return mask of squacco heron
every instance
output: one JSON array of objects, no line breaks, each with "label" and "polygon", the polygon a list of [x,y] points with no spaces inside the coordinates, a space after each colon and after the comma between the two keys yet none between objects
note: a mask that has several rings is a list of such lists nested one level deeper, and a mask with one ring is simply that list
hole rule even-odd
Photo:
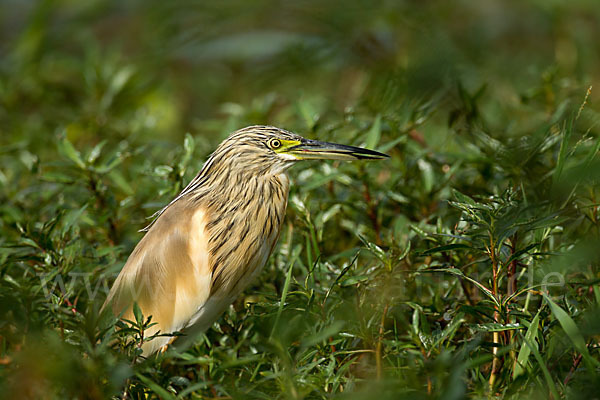
[{"label": "squacco heron", "polygon": [[[235,132],[222,142],[193,180],[168,205],[158,212],[155,220],[145,229],[146,233],[134,249],[111,289],[103,307],[110,305],[114,314],[126,319],[133,319],[133,303],[137,303],[145,317],[152,316],[153,325],[143,333],[149,339],[157,333],[170,334],[181,331],[191,340],[199,333],[207,329],[258,274],[272,252],[278,239],[287,204],[289,183],[286,170],[300,160],[321,159],[344,160],[381,159],[389,156],[367,149],[306,139],[288,131],[270,126],[251,126]],[[143,355],[147,356],[166,347],[175,337],[160,335],[142,344]]]}]

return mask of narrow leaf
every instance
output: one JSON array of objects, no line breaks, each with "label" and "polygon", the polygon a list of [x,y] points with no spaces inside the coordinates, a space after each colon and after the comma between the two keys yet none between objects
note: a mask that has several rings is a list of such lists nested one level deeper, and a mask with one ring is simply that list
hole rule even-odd
[{"label": "narrow leaf", "polygon": [[525,367],[528,361],[529,356],[531,351],[530,344],[537,347],[537,343],[534,340],[537,334],[539,323],[539,319],[540,311],[538,311],[535,316],[531,322],[526,334],[517,357],[515,368],[513,371],[513,379],[517,378],[517,377],[525,372]]},{"label": "narrow leaf", "polygon": [[556,182],[559,179],[564,167],[566,159],[568,146],[570,139],[572,131],[572,125],[567,127],[563,127],[563,133],[561,142],[554,178]]},{"label": "narrow leaf", "polygon": [[67,214],[63,219],[63,226],[60,233],[64,234],[69,231],[69,230],[81,216],[88,206],[86,203],[85,205],[77,210],[72,211]]},{"label": "narrow leaf", "polygon": [[371,149],[376,148],[380,140],[381,134],[381,116],[382,115],[378,114],[375,119],[369,131],[366,136],[366,142],[365,147]]},{"label": "narrow leaf", "polygon": [[146,386],[163,399],[175,400],[176,398],[174,395],[162,387],[157,383],[146,377],[140,373],[136,373],[136,375]]},{"label": "narrow leaf", "polygon": [[515,330],[522,329],[525,327],[518,323],[500,324],[502,323],[485,323],[481,324],[473,324],[468,326],[476,331],[491,332],[497,332],[511,330]]},{"label": "narrow leaf", "polygon": [[302,339],[301,344],[302,347],[311,347],[335,335],[343,329],[344,323],[343,321],[334,321],[331,325],[327,326],[321,331]]},{"label": "narrow leaf", "polygon": [[449,250],[464,249],[477,250],[473,247],[465,244],[455,243],[454,244],[450,244],[436,247],[431,249],[429,249],[421,253],[421,255],[427,255],[431,254],[444,252]]},{"label": "narrow leaf", "polygon": [[81,157],[80,153],[66,137],[64,137],[59,141],[58,146],[59,152],[74,163],[81,169],[85,169],[85,164]]},{"label": "narrow leaf", "polygon": [[532,249],[538,245],[540,244],[538,243],[534,243],[524,248],[519,250],[513,254],[511,256],[505,264],[509,264],[513,261],[518,259],[524,254],[525,254]]},{"label": "narrow leaf", "polygon": [[186,133],[183,146],[184,150],[184,153],[182,158],[179,164],[179,169],[182,170],[187,166],[193,154],[195,143],[193,136],[189,133]]},{"label": "narrow leaf", "polygon": [[434,348],[442,344],[446,340],[451,340],[461,325],[466,321],[465,314],[460,311],[444,329],[442,333],[435,341],[432,347]]},{"label": "narrow leaf", "polygon": [[591,357],[582,334],[573,320],[566,312],[551,299],[548,295],[544,294],[544,298],[549,305],[553,314],[558,321],[578,352],[583,356],[588,368],[592,371],[594,370],[594,366],[599,366],[600,362],[599,362]]},{"label": "narrow leaf", "polygon": [[428,269],[420,272],[442,272],[451,274],[467,280],[474,284],[477,287],[489,298],[492,300],[497,307],[500,307],[500,304],[498,300],[494,295],[491,290],[486,287],[474,279],[467,276],[458,268],[442,268],[438,269]]},{"label": "narrow leaf", "polygon": [[142,326],[143,324],[143,315],[141,310],[137,302],[134,302],[133,307],[133,311],[136,321],[139,326]]},{"label": "narrow leaf", "polygon": [[549,371],[539,351],[536,343],[531,339],[526,339],[525,342],[531,351],[534,355],[538,364],[541,369],[546,381],[553,398],[556,399],[560,399],[557,388]]},{"label": "narrow leaf", "polygon": [[301,247],[296,247],[289,264],[288,270],[281,297],[274,325],[271,332],[270,337],[273,337],[278,325],[285,303],[291,282],[293,267],[300,254]]},{"label": "narrow leaf", "polygon": [[107,143],[107,140],[103,140],[97,144],[90,152],[88,155],[87,160],[88,163],[92,164],[97,160],[100,155],[103,148]]},{"label": "narrow leaf", "polygon": [[418,167],[421,172],[421,175],[423,184],[423,188],[426,193],[431,192],[434,184],[435,179],[432,165],[424,159],[419,159],[417,162]]}]

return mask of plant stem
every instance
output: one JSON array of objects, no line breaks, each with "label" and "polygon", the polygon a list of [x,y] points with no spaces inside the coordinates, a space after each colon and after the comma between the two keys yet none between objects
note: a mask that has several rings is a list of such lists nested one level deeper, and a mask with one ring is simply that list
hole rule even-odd
[{"label": "plant stem", "polygon": [[[492,392],[500,369],[500,360],[497,355],[499,343],[500,343],[499,332],[493,332],[493,344],[494,346],[492,350],[493,354],[493,359],[489,382],[490,393]],[[493,275],[492,290],[493,295],[497,298],[498,292],[498,266],[495,251],[495,245],[492,237],[490,234],[490,247],[489,252],[492,263],[492,271]],[[500,316],[498,307],[496,305],[494,313],[494,323],[500,323]]]},{"label": "plant stem", "polygon": [[382,342],[384,331],[384,327],[385,319],[387,315],[389,304],[386,302],[383,312],[379,329],[379,334],[378,341],[376,347],[376,362],[377,380],[381,380],[383,374],[382,357]]},{"label": "plant stem", "polygon": [[563,386],[567,386],[572,377],[574,373],[577,369],[583,358],[582,354],[575,354],[573,358],[573,364],[569,372],[565,378],[563,382]]},{"label": "plant stem", "polygon": [[[516,289],[516,278],[517,260],[515,259],[508,265],[507,272],[507,297],[509,297],[515,293]],[[516,252],[517,246],[517,236],[516,234],[512,236],[510,250],[511,248],[511,257]],[[508,345],[511,345],[512,343],[514,332],[512,331],[508,331],[505,337]],[[510,352],[510,356],[512,361],[513,368],[517,361],[516,356],[516,352],[513,348]],[[511,314],[507,311],[508,317],[508,323],[514,322],[514,318],[509,315]],[[507,303],[507,310],[508,310],[508,301]]]}]

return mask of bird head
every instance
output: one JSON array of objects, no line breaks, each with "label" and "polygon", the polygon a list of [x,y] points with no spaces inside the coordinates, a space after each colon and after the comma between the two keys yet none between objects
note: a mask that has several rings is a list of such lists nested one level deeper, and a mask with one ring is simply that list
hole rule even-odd
[{"label": "bird head", "polygon": [[219,147],[213,156],[228,154],[231,161],[237,163],[238,167],[259,168],[263,171],[281,172],[299,161],[321,159],[352,161],[364,159],[368,160],[389,158],[388,155],[375,151],[358,147],[308,139],[288,131],[270,126],[251,126],[239,130],[230,135]]},{"label": "bird head", "polygon": [[[252,187],[243,183],[258,179],[279,176],[298,161],[319,159],[342,160],[346,161],[384,159],[390,156],[379,152],[358,147],[307,139],[288,131],[271,126],[262,126],[258,125],[244,128],[234,132],[220,144],[204,164],[201,170],[182,192],[165,207],[153,215],[158,218],[168,207],[183,197],[190,195],[194,198],[205,198],[210,204],[226,201],[232,196],[239,196],[239,190],[251,188]],[[153,223],[142,230],[148,231]]]}]

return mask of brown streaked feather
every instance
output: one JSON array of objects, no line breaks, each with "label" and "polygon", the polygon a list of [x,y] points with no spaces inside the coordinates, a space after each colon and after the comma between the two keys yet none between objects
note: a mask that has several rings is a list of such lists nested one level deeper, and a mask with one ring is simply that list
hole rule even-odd
[{"label": "brown streaked feather", "polygon": [[[263,203],[258,207],[240,205],[235,218],[229,218],[223,219],[210,230],[211,243],[209,247],[211,255],[210,260],[213,273],[212,280],[211,295],[236,297],[262,267],[266,262],[273,249],[278,237],[280,228],[280,219],[276,216],[284,214],[287,203],[287,193],[289,182],[285,175],[270,178],[277,180],[278,184],[284,187],[285,198],[275,204],[271,201]],[[269,219],[273,228],[269,232],[264,229],[265,219]]]}]

